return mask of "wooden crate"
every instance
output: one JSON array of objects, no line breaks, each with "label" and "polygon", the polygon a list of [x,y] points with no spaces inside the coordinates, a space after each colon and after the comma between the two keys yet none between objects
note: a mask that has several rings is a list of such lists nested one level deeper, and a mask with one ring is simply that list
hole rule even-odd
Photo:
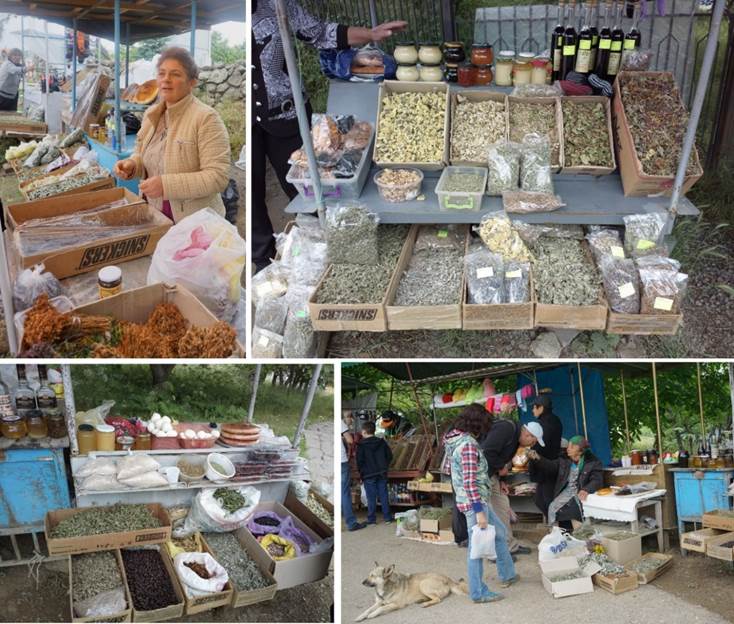
[{"label": "wooden crate", "polygon": [[42,136],[46,134],[48,130],[47,124],[43,122],[31,121],[22,122],[19,120],[28,119],[21,115],[14,112],[9,114],[0,114],[0,134],[19,135],[38,135]]},{"label": "wooden crate", "polygon": [[606,576],[599,573],[593,575],[592,579],[595,584],[605,590],[613,594],[620,594],[624,592],[637,589],[639,585],[638,576],[636,572],[632,571],[627,571],[623,576]]},{"label": "wooden crate", "polygon": [[450,97],[451,130],[449,144],[449,156],[451,165],[460,166],[466,166],[487,167],[487,162],[486,158],[482,161],[466,161],[454,159],[452,150],[453,130],[454,122],[456,118],[457,96],[460,95],[467,100],[471,102],[494,101],[502,102],[505,107],[505,130],[504,139],[507,140],[509,135],[509,111],[507,95],[498,91],[490,90],[468,90],[452,91]]},{"label": "wooden crate", "polygon": [[447,482],[428,482],[410,481],[406,484],[409,491],[416,491],[436,493],[446,493],[450,494],[454,492],[451,483]]},{"label": "wooden crate", "polygon": [[726,515],[720,512],[728,511],[730,514],[732,510],[715,510],[710,512],[704,513],[702,520],[703,527],[712,528],[728,531],[734,531],[734,515]]},{"label": "wooden crate", "polygon": [[[575,103],[601,103],[604,108],[607,121],[608,131],[608,138],[613,167],[593,166],[568,166],[565,162],[565,136],[561,139],[564,146],[564,164],[561,173],[566,174],[583,174],[597,176],[612,174],[616,169],[616,162],[613,135],[612,119],[610,99],[603,96],[579,96],[567,97],[565,96],[560,98],[562,112],[565,103],[569,101]],[[565,134],[565,121],[563,126]]]},{"label": "wooden crate", "polygon": [[[419,232],[419,225],[414,225],[411,229],[390,283],[387,295],[385,308],[387,317],[387,326],[389,330],[462,329],[462,302],[461,297],[456,304],[442,305],[408,306],[397,306],[394,302],[398,287],[404,271],[408,266],[413,253],[413,248]],[[459,292],[464,294],[465,284],[464,275],[462,270],[462,281]],[[468,237],[468,228],[464,234]]]},{"label": "wooden crate", "polygon": [[69,576],[69,597],[71,618],[71,622],[77,623],[88,622],[130,622],[132,617],[132,600],[130,595],[125,572],[119,549],[115,549],[114,552],[122,578],[123,584],[123,589],[127,605],[126,609],[113,615],[100,617],[99,616],[81,617],[75,616],[73,606],[73,586],[74,580],[72,566],[72,555],[68,556]]},{"label": "wooden crate", "polygon": [[734,540],[734,532],[728,532],[709,540],[706,545],[706,555],[710,557],[730,562],[734,561],[734,546],[724,547],[723,544],[733,542]]},{"label": "wooden crate", "polygon": [[615,312],[610,309],[606,329],[608,333],[617,334],[648,335],[674,335],[677,333],[683,318],[682,314],[628,314]]},{"label": "wooden crate", "polygon": [[[648,584],[668,570],[672,565],[673,559],[672,555],[668,555],[659,553],[646,553],[639,559],[634,561],[639,561],[646,559],[658,559],[664,561],[662,565],[656,569],[645,573],[636,572],[639,584]],[[629,570],[634,572],[630,566],[636,562],[633,561],[626,565]]]},{"label": "wooden crate", "polygon": [[462,312],[462,326],[464,330],[520,330],[533,329],[535,325],[535,312],[536,298],[531,267],[529,277],[529,287],[530,301],[526,303],[478,304],[468,303],[468,284],[465,275],[464,282],[464,290]]},{"label": "wooden crate", "polygon": [[[222,591],[200,596],[189,596],[182,581],[178,578],[184,596],[185,604],[185,613],[188,615],[195,614],[210,610],[215,608],[228,605],[232,603],[234,591],[232,582],[228,580]],[[203,552],[210,554],[214,559],[214,556],[202,535],[201,537]]]},{"label": "wooden crate", "polygon": [[697,552],[706,553],[707,549],[707,545],[711,540],[727,533],[716,529],[705,528],[683,533],[680,537],[680,548],[686,550]]},{"label": "wooden crate", "polygon": [[[65,191],[57,193],[45,198],[79,194],[91,191],[113,188],[115,185],[115,178],[108,176],[105,178],[99,179],[82,186]],[[20,184],[20,191],[26,201],[33,201],[26,190],[31,181],[28,181]],[[63,170],[62,168],[48,175],[54,175]],[[34,181],[42,178],[40,177],[33,180]]]}]

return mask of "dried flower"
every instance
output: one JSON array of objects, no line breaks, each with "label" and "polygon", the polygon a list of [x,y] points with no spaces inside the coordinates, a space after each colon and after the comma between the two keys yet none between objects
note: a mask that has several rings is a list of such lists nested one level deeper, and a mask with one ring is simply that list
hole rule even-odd
[{"label": "dried flower", "polygon": [[506,112],[504,101],[489,100],[483,101],[472,101],[458,93],[452,119],[451,140],[451,161],[485,162],[487,155],[487,151],[490,145],[504,139],[506,135],[507,125]]}]

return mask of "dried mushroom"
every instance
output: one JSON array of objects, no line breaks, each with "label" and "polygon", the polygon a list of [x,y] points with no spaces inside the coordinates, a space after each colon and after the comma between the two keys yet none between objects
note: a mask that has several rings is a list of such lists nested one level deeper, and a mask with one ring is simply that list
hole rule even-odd
[{"label": "dried mushroom", "polygon": [[451,161],[485,162],[489,146],[504,139],[506,135],[506,111],[504,101],[489,100],[483,101],[472,101],[459,94],[454,108],[451,135]]}]

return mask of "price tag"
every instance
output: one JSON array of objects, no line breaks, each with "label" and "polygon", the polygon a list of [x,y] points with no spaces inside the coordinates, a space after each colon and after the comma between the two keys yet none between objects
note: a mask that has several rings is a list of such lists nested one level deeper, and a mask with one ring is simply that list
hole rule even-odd
[{"label": "price tag", "polygon": [[437,233],[437,237],[440,238],[447,238],[448,234],[448,230],[444,230],[446,229],[442,230],[439,230]]},{"label": "price tag", "polygon": [[669,312],[672,310],[673,305],[674,301],[672,299],[661,297],[656,297],[654,301],[653,308]]},{"label": "price tag", "polygon": [[481,267],[477,269],[476,273],[477,279],[482,279],[494,276],[494,270],[492,266],[488,267]]},{"label": "price tag", "polygon": [[625,255],[623,247],[617,246],[612,246],[611,249],[612,256],[624,259]]},{"label": "price tag", "polygon": [[307,312],[304,310],[300,310],[296,312],[295,315],[298,318],[303,319],[307,318]]},{"label": "price tag", "polygon": [[584,50],[591,50],[592,44],[591,40],[581,40],[579,43],[579,49]]},{"label": "price tag", "polygon": [[510,271],[505,273],[505,278],[508,279],[512,279],[521,278],[522,276],[522,270],[520,269],[516,269],[518,270]]},{"label": "price tag", "polygon": [[636,41],[633,39],[626,39],[624,43],[624,49],[627,50],[634,50],[636,46]]},{"label": "price tag", "polygon": [[261,335],[258,341],[258,346],[262,348],[263,348],[267,347],[269,343],[269,339],[265,335]]},{"label": "price tag", "polygon": [[648,250],[653,248],[656,246],[654,242],[649,240],[644,239],[640,239],[637,244],[636,248],[639,250]]},{"label": "price tag", "polygon": [[618,288],[620,297],[624,298],[628,298],[635,295],[635,291],[634,286],[631,282],[627,282]]}]

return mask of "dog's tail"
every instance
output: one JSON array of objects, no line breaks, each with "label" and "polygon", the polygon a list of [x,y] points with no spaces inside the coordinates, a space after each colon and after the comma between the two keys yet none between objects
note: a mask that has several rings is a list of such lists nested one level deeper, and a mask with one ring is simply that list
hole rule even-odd
[{"label": "dog's tail", "polygon": [[458,595],[469,595],[469,590],[467,582],[463,578],[456,582],[451,580],[450,590],[453,594]]}]

